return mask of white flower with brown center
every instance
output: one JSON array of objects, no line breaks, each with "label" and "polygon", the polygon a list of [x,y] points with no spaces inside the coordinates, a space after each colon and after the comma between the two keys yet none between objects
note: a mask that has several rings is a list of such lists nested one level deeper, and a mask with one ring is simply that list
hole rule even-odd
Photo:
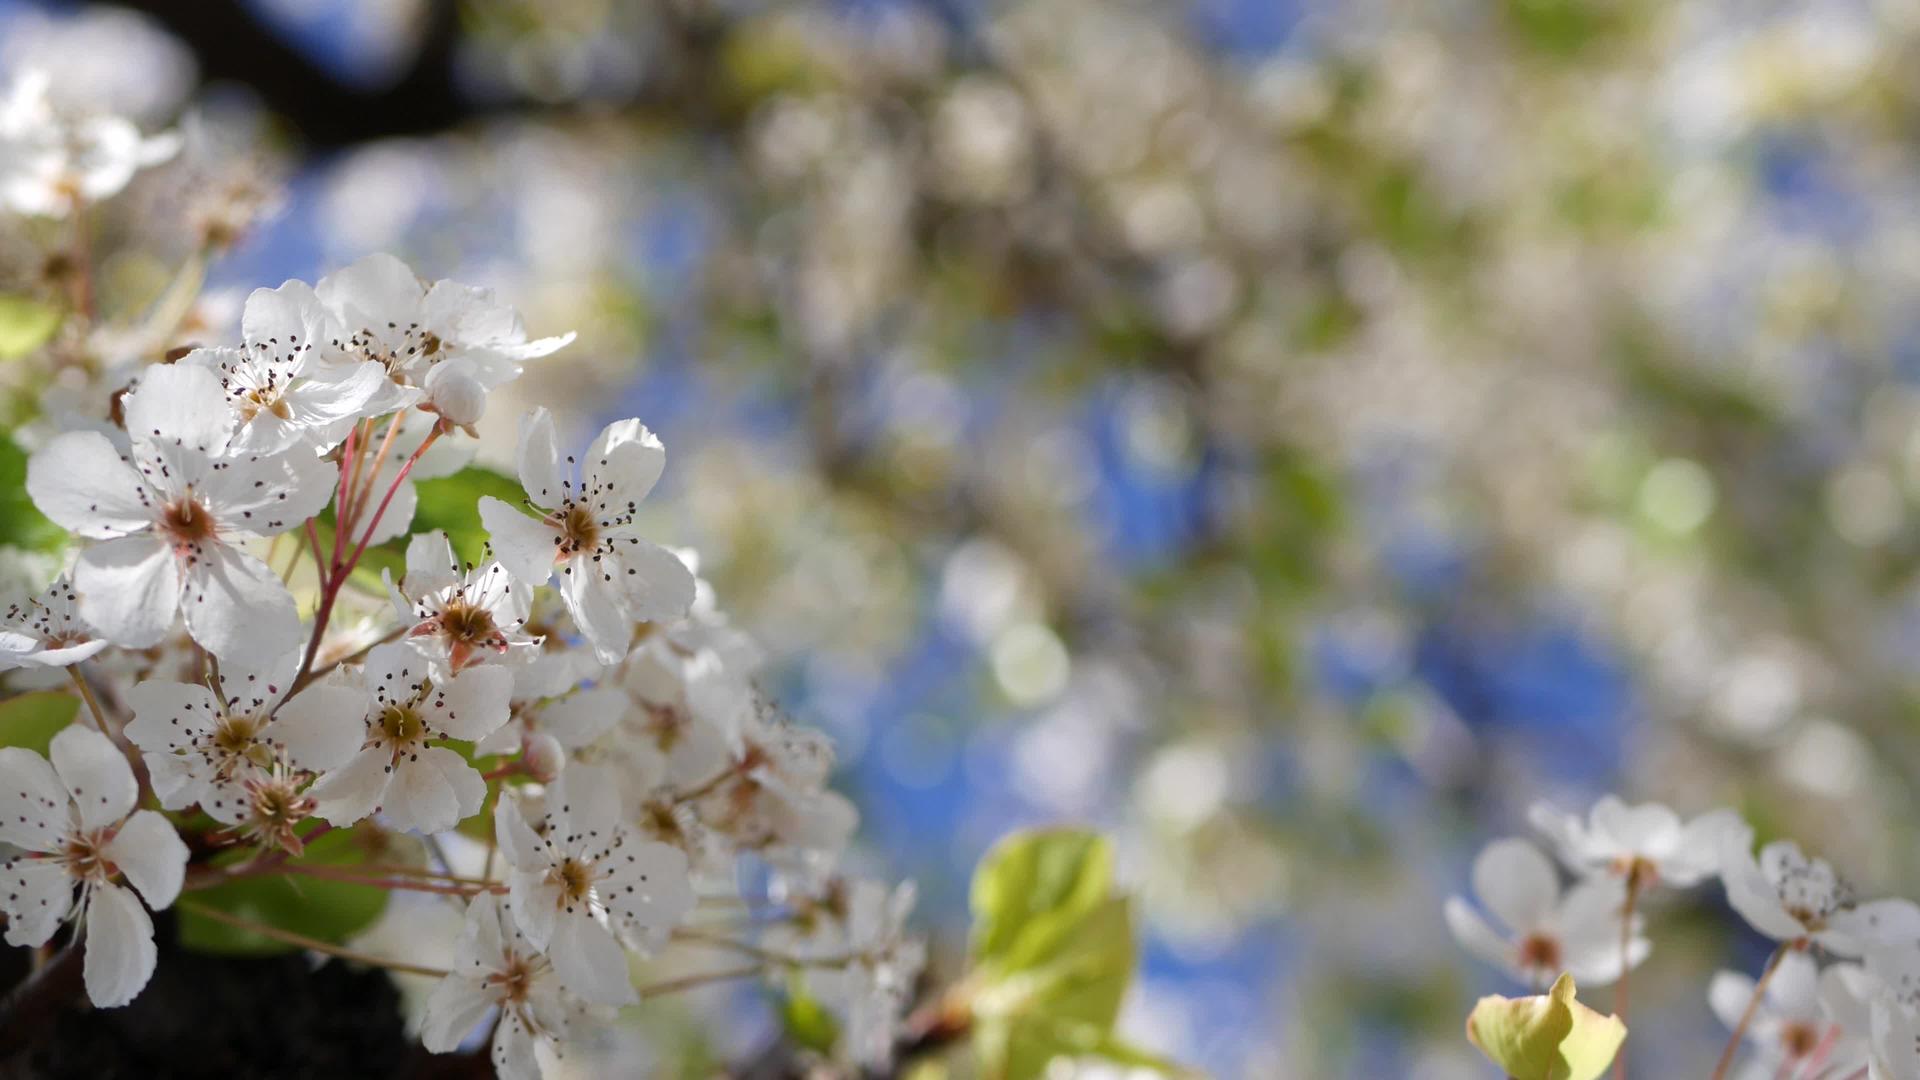
[{"label": "white flower with brown center", "polygon": [[391,600],[406,629],[403,638],[442,672],[458,672],[487,660],[531,661],[539,640],[521,631],[530,614],[533,587],[519,582],[497,561],[478,567],[461,568],[444,533],[437,531],[414,536],[407,547],[405,576],[397,587],[389,581]]},{"label": "white flower with brown center", "polygon": [[179,151],[179,136],[169,133],[145,138],[127,118],[104,112],[74,114],[57,107],[49,95],[50,79],[46,71],[31,68],[18,75],[0,95],[0,204],[19,213],[57,218],[69,216],[75,208],[121,192],[139,170],[167,160]]},{"label": "white flower with brown center", "polygon": [[61,667],[81,662],[105,649],[109,643],[98,635],[77,615],[75,591],[66,576],[54,581],[45,591],[20,603],[11,605],[0,619],[0,670],[21,667]]},{"label": "white flower with brown center", "polygon": [[515,798],[502,796],[495,814],[496,833],[510,868],[508,907],[527,939],[551,958],[564,983],[583,998],[600,1004],[621,1005],[638,1001],[615,930],[628,937],[663,933],[680,922],[694,906],[687,856],[676,847],[645,839],[623,823],[621,801],[611,772],[597,765],[573,765],[546,791],[546,815],[540,832],[531,827]]},{"label": "white flower with brown center", "polygon": [[157,910],[171,905],[180,889],[189,852],[165,817],[151,810],[134,811],[138,790],[132,770],[118,749],[103,735],[85,728],[67,727],[51,740],[51,761],[17,746],[0,749],[0,840],[23,850],[0,864],[0,912],[7,914],[6,942],[33,948],[45,944],[69,916],[80,921],[85,937],[84,978],[90,1000],[98,1007],[115,1007],[131,1001],[149,981],[156,961],[152,921],[140,901]]},{"label": "white flower with brown center", "polygon": [[441,680],[432,677],[426,660],[409,647],[398,643],[379,646],[370,652],[359,682],[365,689],[363,716],[341,716],[337,722],[359,726],[360,748],[344,765],[322,774],[307,793],[317,802],[316,814],[337,826],[349,825],[379,810],[397,827],[427,833],[442,832],[479,811],[487,790],[481,775],[457,753],[441,744],[447,739],[480,740],[506,722],[512,686],[511,673],[500,667],[477,667]]},{"label": "white flower with brown center", "polygon": [[143,752],[154,790],[164,809],[177,810],[197,805],[221,823],[249,829],[280,846],[299,850],[290,828],[311,808],[299,796],[286,767],[314,773],[345,765],[362,745],[360,722],[367,712],[365,689],[344,683],[318,683],[289,698],[285,694],[300,660],[297,651],[277,666],[278,674],[237,671],[225,673],[218,696],[206,686],[163,680],[138,682],[126,695],[134,716],[125,733]]},{"label": "white flower with brown center", "polygon": [[1900,898],[1857,903],[1850,887],[1825,860],[1805,856],[1795,842],[1784,840],[1767,844],[1756,859],[1752,849],[1752,829],[1744,824],[1723,836],[1720,871],[1729,903],[1755,930],[1779,942],[1814,942],[1839,957],[1859,957],[1880,945],[1909,944],[1920,940],[1920,906]]},{"label": "white flower with brown center", "polygon": [[1686,889],[1710,877],[1718,871],[1721,837],[1741,824],[1738,814],[1725,809],[1708,812],[1687,823],[1663,804],[1630,805],[1610,794],[1595,803],[1586,818],[1562,812],[1544,802],[1531,807],[1528,819],[1553,842],[1563,861],[1580,873],[1614,873],[1641,889],[1660,884]]},{"label": "white flower with brown center", "polygon": [[53,521],[96,543],[82,550],[71,573],[78,614],[110,641],[137,649],[157,645],[172,629],[176,615],[183,615],[192,638],[225,662],[263,666],[299,645],[304,637],[294,601],[276,574],[239,544],[298,527],[323,507],[332,490],[331,472],[309,454],[226,455],[230,416],[218,379],[204,367],[173,365],[152,367],[124,402],[132,453],[125,457],[105,435],[90,430],[64,433],[34,454],[29,462],[27,487],[37,506]]},{"label": "white flower with brown center", "polygon": [[[1509,838],[1495,841],[1480,853],[1472,868],[1472,884],[1479,901],[1505,928],[1496,930],[1461,897],[1449,897],[1443,909],[1448,927],[1462,947],[1531,989],[1545,989],[1561,972],[1570,972],[1580,985],[1603,986],[1619,978],[1623,970],[1620,913],[1625,897],[1624,883],[1616,877],[1601,877],[1579,882],[1564,893],[1551,861],[1530,842]],[[1636,966],[1650,953],[1650,944],[1641,932],[1642,917],[1635,914],[1625,961],[1628,967]]]},{"label": "white flower with brown center", "polygon": [[544,408],[522,418],[517,459],[520,480],[539,519],[528,517],[497,498],[482,497],[479,508],[498,558],[520,579],[537,586],[560,573],[560,592],[574,620],[603,663],[616,663],[628,652],[636,622],[671,621],[685,617],[696,595],[693,574],[674,553],[637,535],[636,515],[639,503],[655,485],[664,468],[665,453],[658,439],[634,418],[607,425],[589,447],[584,461],[560,457],[552,419]]},{"label": "white flower with brown center", "polygon": [[350,355],[339,342],[343,334],[308,284],[290,280],[277,289],[256,289],[246,300],[242,320],[242,347],[196,349],[180,362],[207,367],[216,373],[234,411],[236,428],[231,447],[256,453],[278,453],[301,443],[320,453],[338,444],[386,380],[380,366]]},{"label": "white flower with brown center", "polygon": [[470,902],[451,971],[430,994],[421,1028],[422,1042],[430,1052],[454,1052],[491,1010],[499,1010],[491,1046],[491,1060],[501,1080],[534,1080],[542,1075],[541,1051],[556,1061],[570,1021],[583,1010],[565,993],[550,961],[531,945],[494,893],[482,893]]},{"label": "white flower with brown center", "polygon": [[[1834,965],[1822,973],[1809,953],[1795,950],[1782,956],[1744,1030],[1744,1039],[1753,1052],[1737,1076],[1743,1080],[1802,1075],[1804,1069],[1844,1077],[1864,1063],[1867,1025],[1851,1031],[1834,1019],[1831,1001],[1849,997],[1842,982],[1859,973],[1852,965]],[[1714,1014],[1731,1029],[1738,1029],[1756,990],[1756,981],[1746,974],[1724,970],[1713,975],[1707,998]]]}]

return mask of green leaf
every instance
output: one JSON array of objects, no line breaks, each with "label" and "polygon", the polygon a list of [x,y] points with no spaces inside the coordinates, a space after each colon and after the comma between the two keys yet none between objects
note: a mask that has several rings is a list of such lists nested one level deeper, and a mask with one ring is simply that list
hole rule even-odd
[{"label": "green leaf", "polygon": [[27,455],[10,439],[0,435],[0,546],[9,546],[47,553],[58,553],[65,545],[68,538],[66,531],[42,515],[33,503],[26,490]]},{"label": "green leaf", "polygon": [[[385,909],[390,894],[380,888],[298,874],[241,879],[192,893],[193,900],[247,920],[334,943],[341,942],[371,925]],[[179,938],[186,947],[208,952],[243,955],[265,955],[294,951],[295,946],[221,923],[183,907],[179,914]],[[367,861],[355,830],[333,830],[315,840],[293,864],[351,866]]]},{"label": "green leaf", "polygon": [[975,924],[971,952],[976,965],[1016,971],[1045,955],[1059,937],[1071,931],[1073,924],[1107,898],[1112,882],[1112,852],[1105,838],[1085,830],[1053,829],[1013,834],[995,846],[983,859],[972,881],[970,903]]},{"label": "green leaf", "polygon": [[823,1054],[831,1054],[839,1033],[839,1027],[832,1013],[808,992],[803,979],[796,974],[790,981],[780,1007],[781,1021],[788,1037],[794,1044]]},{"label": "green leaf", "polygon": [[1467,1020],[1466,1031],[1469,1041],[1514,1080],[1595,1080],[1609,1067],[1626,1037],[1627,1029],[1617,1017],[1600,1014],[1577,1001],[1573,976],[1561,973],[1548,994],[1517,998],[1490,996],[1481,998]]},{"label": "green leaf", "polygon": [[0,701],[0,746],[27,748],[45,757],[52,738],[73,721],[81,704],[79,697],[59,691],[44,691],[24,694]]},{"label": "green leaf", "polygon": [[58,309],[27,297],[0,293],[0,360],[16,359],[37,349],[50,339],[62,321],[62,314]]},{"label": "green leaf", "polygon": [[478,513],[478,501],[483,496],[491,495],[517,507],[522,505],[525,495],[517,480],[489,469],[473,466],[444,478],[421,481],[417,484],[418,502],[411,529],[415,533],[439,529],[445,531],[458,557],[464,561],[479,562],[483,556],[486,534]]}]

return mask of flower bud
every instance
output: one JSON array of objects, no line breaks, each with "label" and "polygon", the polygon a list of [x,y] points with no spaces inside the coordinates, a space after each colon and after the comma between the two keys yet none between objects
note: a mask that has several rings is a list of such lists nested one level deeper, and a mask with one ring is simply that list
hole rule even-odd
[{"label": "flower bud", "polygon": [[1627,1034],[1625,1024],[1614,1016],[1605,1016],[1577,1002],[1573,977],[1562,973],[1547,995],[1512,998],[1489,996],[1481,998],[1466,1022],[1467,1039],[1513,1080],[1595,1080],[1610,1066]]},{"label": "flower bud", "polygon": [[428,381],[427,389],[428,399],[424,407],[438,414],[452,425],[463,427],[477,423],[484,411],[486,400],[486,391],[478,381],[464,375],[455,374]]},{"label": "flower bud", "polygon": [[565,767],[566,759],[565,750],[555,738],[545,733],[532,732],[523,739],[523,765],[530,776],[542,783],[549,783],[558,777]]}]

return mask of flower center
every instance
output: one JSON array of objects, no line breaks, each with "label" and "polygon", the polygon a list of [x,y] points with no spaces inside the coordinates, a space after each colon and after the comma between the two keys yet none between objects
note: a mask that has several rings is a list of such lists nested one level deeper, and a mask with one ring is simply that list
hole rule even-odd
[{"label": "flower center", "polygon": [[397,747],[411,746],[424,740],[426,730],[424,722],[416,711],[409,706],[389,705],[382,714],[380,724],[387,741]]},{"label": "flower center", "polygon": [[162,511],[160,525],[162,530],[170,539],[176,549],[192,547],[215,537],[215,520],[204,506],[188,495],[168,505]]},{"label": "flower center", "polygon": [[1548,935],[1535,933],[1524,937],[1519,945],[1519,965],[1524,968],[1557,971],[1560,967],[1561,950],[1558,940]]},{"label": "flower center", "polygon": [[597,546],[600,532],[598,523],[585,505],[578,503],[569,503],[567,507],[554,515],[553,523],[560,533],[557,554],[561,559],[580,552],[592,550]]},{"label": "flower center", "polygon": [[311,815],[316,805],[314,800],[300,793],[293,778],[283,775],[277,775],[267,778],[257,778],[247,781],[248,815],[243,831],[296,857],[304,851],[304,845],[296,831],[296,826]]},{"label": "flower center", "polygon": [[485,980],[486,984],[496,989],[501,995],[503,1001],[510,1004],[524,1001],[530,992],[534,974],[527,960],[517,954],[512,954],[504,969],[490,973]]},{"label": "flower center", "polygon": [[254,740],[257,730],[254,718],[249,716],[229,715],[222,718],[216,727],[212,737],[215,748],[225,755],[237,757],[247,754],[255,745]]},{"label": "flower center", "polygon": [[107,858],[104,849],[111,837],[108,829],[89,833],[74,833],[69,835],[57,857],[64,864],[71,875],[83,881],[105,883],[118,873],[118,868]]},{"label": "flower center", "polygon": [[1801,1059],[1813,1053],[1820,1043],[1820,1032],[1814,1025],[1803,1022],[1790,1022],[1783,1025],[1780,1032],[1781,1046],[1789,1059]]},{"label": "flower center", "polygon": [[485,609],[470,604],[456,602],[445,609],[439,620],[442,633],[456,643],[472,646],[486,645],[499,635],[491,614]]},{"label": "flower center", "polygon": [[236,403],[244,421],[250,421],[263,411],[267,412],[280,419],[286,420],[291,418],[291,409],[279,392],[278,387],[258,387],[246,391]]},{"label": "flower center", "polygon": [[550,872],[550,878],[561,887],[564,900],[571,903],[585,902],[589,897],[593,886],[592,862],[569,856]]}]

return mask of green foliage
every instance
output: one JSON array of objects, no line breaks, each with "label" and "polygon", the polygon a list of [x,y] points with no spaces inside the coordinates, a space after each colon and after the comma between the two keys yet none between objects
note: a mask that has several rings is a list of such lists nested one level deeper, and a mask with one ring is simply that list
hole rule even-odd
[{"label": "green foliage", "polygon": [[975,1050],[984,1075],[1001,1080],[1027,1080],[1041,1075],[1058,1056],[1094,1057],[1174,1071],[1174,1067],[1117,1041],[1112,1032],[1137,956],[1130,902],[1113,891],[1111,847],[1103,837],[1082,830],[1054,829],[1017,834],[996,845],[976,871],[970,892],[974,927],[971,955],[975,972],[970,978]]},{"label": "green foliage", "polygon": [[790,979],[787,991],[780,1003],[780,1015],[783,1028],[793,1044],[823,1054],[830,1054],[839,1034],[838,1025],[832,1013],[808,992],[802,979],[795,977]]},{"label": "green foliage", "polygon": [[16,359],[37,350],[50,339],[62,321],[62,314],[58,309],[24,296],[0,294],[0,361]]},{"label": "green foliage", "polygon": [[58,691],[43,691],[23,694],[0,701],[0,746],[25,748],[46,756],[52,738],[72,722],[82,703],[77,696]]},{"label": "green foliage", "polygon": [[[376,887],[298,874],[285,874],[241,879],[192,893],[194,901],[244,919],[337,944],[372,924],[384,910],[390,894]],[[180,941],[190,948],[222,954],[261,955],[290,952],[295,946],[221,923],[183,907],[179,914]],[[367,849],[360,843],[354,830],[332,830],[307,845],[305,853],[290,864],[350,867],[367,861]]]},{"label": "green foliage", "polygon": [[486,534],[477,510],[480,497],[490,495],[517,507],[523,504],[526,495],[517,480],[487,468],[472,466],[444,478],[421,481],[417,484],[418,501],[411,532],[419,533],[438,528],[445,531],[458,557],[464,561],[478,562],[483,557]]},{"label": "green foliage", "polygon": [[1514,1080],[1596,1080],[1612,1062],[1628,1032],[1618,1017],[1602,1015],[1578,1002],[1572,975],[1561,974],[1548,994],[1517,998],[1490,996],[1482,998],[1467,1020],[1468,1040]]},{"label": "green foliage", "polygon": [[34,505],[26,490],[27,455],[9,438],[0,437],[0,546],[8,546],[48,553],[59,552],[68,540],[66,531],[42,515]]}]

